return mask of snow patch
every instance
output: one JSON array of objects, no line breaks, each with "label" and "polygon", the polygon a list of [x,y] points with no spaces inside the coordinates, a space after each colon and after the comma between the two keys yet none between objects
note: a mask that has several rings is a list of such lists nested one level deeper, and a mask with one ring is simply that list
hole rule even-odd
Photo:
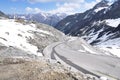
[{"label": "snow patch", "polygon": [[82,43],[82,45],[85,49],[87,51],[91,53],[95,53],[96,55],[96,53],[84,45]]},{"label": "snow patch", "polygon": [[103,29],[103,28],[96,33],[94,33],[94,29],[89,35],[90,39],[86,42],[90,43],[97,39],[97,38],[101,31],[102,33]]},{"label": "snow patch", "polygon": [[41,37],[42,36],[45,36],[43,35],[42,34],[52,35],[53,37],[53,34],[47,31],[42,30],[38,29],[37,28],[34,23],[33,25],[32,23],[28,25],[24,25],[20,23],[18,23],[13,20],[0,20],[0,42],[7,46],[13,46],[23,50],[29,53],[29,54],[33,54],[38,56],[42,56],[42,54],[37,52],[38,50],[37,46],[35,46],[29,43],[28,39],[34,38],[34,35],[31,31],[35,32],[34,31],[41,33]]},{"label": "snow patch", "polygon": [[109,8],[107,7],[101,7],[99,8],[94,10],[96,13],[104,9]]},{"label": "snow patch", "polygon": [[100,80],[108,80],[108,78],[106,77],[100,77]]},{"label": "snow patch", "polygon": [[98,47],[101,49],[102,49],[111,53],[112,54],[117,56],[120,57],[120,43],[119,45],[120,41],[120,38],[116,38],[118,39],[107,40],[109,41],[99,43],[97,46]]},{"label": "snow patch", "polygon": [[68,41],[70,41],[68,42],[76,40],[80,37],[68,37]]},{"label": "snow patch", "polygon": [[68,22],[64,25],[66,26],[70,24],[70,22]]},{"label": "snow patch", "polygon": [[80,50],[82,49],[78,50],[80,52],[87,52],[84,50]]},{"label": "snow patch", "polygon": [[48,35],[55,36],[50,32],[42,30],[37,30],[40,32]]},{"label": "snow patch", "polygon": [[120,23],[120,18],[116,19],[109,19],[105,20],[107,24],[108,25],[112,27],[118,27],[118,26]]},{"label": "snow patch", "polygon": [[118,57],[120,57],[120,49],[117,49],[117,47],[111,47],[111,49],[107,47],[103,48],[102,49],[110,52],[114,55]]}]

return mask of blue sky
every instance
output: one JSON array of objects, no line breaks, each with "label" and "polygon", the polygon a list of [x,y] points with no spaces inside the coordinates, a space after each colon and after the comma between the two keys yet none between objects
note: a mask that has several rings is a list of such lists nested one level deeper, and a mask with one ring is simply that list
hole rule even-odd
[{"label": "blue sky", "polygon": [[20,13],[18,14],[33,13],[45,12],[52,13],[64,13],[71,14],[75,13],[82,12],[92,7],[101,0],[1,0],[0,3],[0,10],[7,14]]}]

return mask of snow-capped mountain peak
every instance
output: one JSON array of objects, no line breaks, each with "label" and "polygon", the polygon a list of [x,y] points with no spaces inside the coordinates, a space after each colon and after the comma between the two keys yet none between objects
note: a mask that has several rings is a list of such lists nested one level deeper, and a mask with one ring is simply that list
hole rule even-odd
[{"label": "snow-capped mountain peak", "polygon": [[102,1],[95,5],[93,9],[96,13],[100,11],[109,7],[110,6],[108,1],[106,0],[102,0]]},{"label": "snow-capped mountain peak", "polygon": [[106,0],[102,0],[102,1],[95,5],[93,9],[96,9],[101,7],[105,7],[109,6],[108,3],[110,3]]}]

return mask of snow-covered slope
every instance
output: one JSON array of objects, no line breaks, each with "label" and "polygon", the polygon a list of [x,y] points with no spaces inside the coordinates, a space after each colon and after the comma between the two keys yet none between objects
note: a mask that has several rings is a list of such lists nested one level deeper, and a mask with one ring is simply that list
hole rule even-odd
[{"label": "snow-covered slope", "polygon": [[120,18],[115,18],[117,19],[109,19],[105,20],[107,24],[108,25],[112,27],[118,27],[118,26],[120,23]]},{"label": "snow-covered slope", "polygon": [[38,49],[37,48],[36,46],[29,44],[30,43],[26,40],[30,38],[30,37],[33,38],[33,34],[30,33],[30,31],[38,31],[34,24],[26,25],[21,24],[16,22],[13,21],[15,20],[0,20],[0,42],[6,45],[7,46],[14,46],[19,48],[28,52],[29,50],[29,52],[34,54],[37,55],[37,53],[36,53]]},{"label": "snow-covered slope", "polygon": [[29,22],[22,20],[5,19],[0,19],[0,43],[5,46],[8,47],[14,47],[23,51],[27,53],[27,54],[39,56],[43,56],[42,55],[41,51],[42,53],[43,48],[52,43],[56,41],[59,41],[61,37],[62,39],[63,34],[60,32],[54,29],[50,26],[49,26],[42,24],[35,23]]},{"label": "snow-covered slope", "polygon": [[102,42],[95,46],[98,47],[106,51],[108,51],[117,56],[120,57],[120,38],[116,38],[116,39],[109,40],[104,42]]}]

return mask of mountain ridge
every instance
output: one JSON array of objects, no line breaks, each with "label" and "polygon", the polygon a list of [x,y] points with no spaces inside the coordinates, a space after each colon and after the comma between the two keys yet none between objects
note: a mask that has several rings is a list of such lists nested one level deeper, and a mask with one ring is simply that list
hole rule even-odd
[{"label": "mountain ridge", "polygon": [[22,19],[35,21],[41,23],[47,24],[53,26],[55,26],[57,23],[58,22],[67,16],[67,14],[63,13],[58,13],[54,14],[50,13],[40,12],[41,13],[31,14],[11,14],[7,15],[9,16],[9,18],[13,19],[14,17],[17,18],[21,18]]}]

